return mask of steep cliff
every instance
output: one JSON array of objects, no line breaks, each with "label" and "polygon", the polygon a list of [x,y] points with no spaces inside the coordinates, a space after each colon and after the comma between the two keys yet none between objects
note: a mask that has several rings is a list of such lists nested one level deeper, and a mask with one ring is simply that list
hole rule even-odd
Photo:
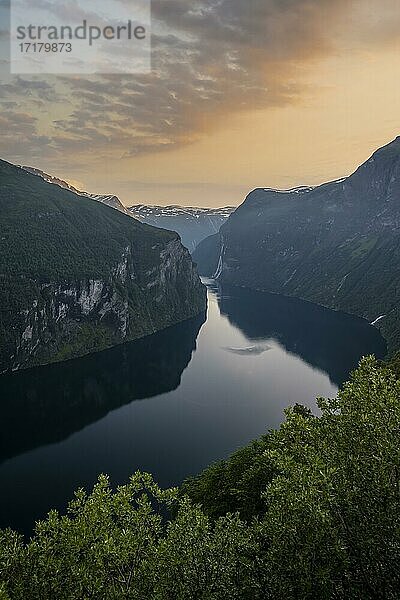
[{"label": "steep cliff", "polygon": [[350,177],[313,188],[299,188],[289,191],[265,189],[258,189],[252,192],[221,229],[221,234],[203,242],[193,255],[202,274],[219,277],[222,281],[236,285],[298,297],[364,317],[379,327],[389,343],[389,352],[400,346],[400,137],[378,151]]},{"label": "steep cliff", "polygon": [[193,266],[189,253],[182,245],[176,233],[156,229],[140,223],[113,209],[59,187],[8,163],[0,162],[0,372],[73,358],[142,337],[197,315],[206,308],[206,293]]}]

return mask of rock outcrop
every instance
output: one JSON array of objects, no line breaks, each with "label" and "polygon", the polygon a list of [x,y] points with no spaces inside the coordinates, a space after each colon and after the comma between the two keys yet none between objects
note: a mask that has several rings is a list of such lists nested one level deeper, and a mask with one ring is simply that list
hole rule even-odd
[{"label": "rock outcrop", "polygon": [[150,227],[93,200],[51,184],[8,163],[0,162],[0,372],[65,360],[107,348],[126,341],[140,338],[200,314],[206,308],[206,292],[196,272],[188,251],[183,247],[177,234]]}]

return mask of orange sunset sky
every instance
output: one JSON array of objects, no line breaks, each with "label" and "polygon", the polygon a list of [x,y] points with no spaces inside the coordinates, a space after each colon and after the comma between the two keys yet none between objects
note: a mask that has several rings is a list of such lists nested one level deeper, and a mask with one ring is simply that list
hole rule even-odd
[{"label": "orange sunset sky", "polygon": [[[1,64],[0,79],[0,157],[11,162],[38,167],[91,192],[117,194],[126,205],[141,203],[211,206],[238,205],[250,189],[258,186],[287,188],[303,184],[315,184],[349,174],[375,150],[400,134],[400,0],[153,0],[153,72],[147,75],[67,76],[10,76],[7,58],[7,27],[3,24],[0,33]],[[0,0],[1,24],[7,23],[7,2]]]}]

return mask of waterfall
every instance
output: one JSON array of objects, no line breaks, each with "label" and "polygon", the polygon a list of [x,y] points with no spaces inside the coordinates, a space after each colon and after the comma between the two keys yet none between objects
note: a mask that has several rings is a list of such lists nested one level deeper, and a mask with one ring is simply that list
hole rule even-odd
[{"label": "waterfall", "polygon": [[221,247],[221,251],[220,254],[217,268],[212,278],[214,279],[218,279],[221,276],[223,268],[223,259],[225,248],[224,244],[222,243]]}]

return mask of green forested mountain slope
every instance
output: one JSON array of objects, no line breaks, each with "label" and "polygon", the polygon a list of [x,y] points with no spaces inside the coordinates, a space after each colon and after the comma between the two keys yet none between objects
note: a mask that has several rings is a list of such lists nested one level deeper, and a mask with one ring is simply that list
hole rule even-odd
[{"label": "green forested mountain slope", "polygon": [[195,315],[205,308],[205,293],[188,254],[176,234],[146,226],[108,207],[51,184],[8,163],[0,161],[0,371],[69,358],[107,347],[119,342],[143,336]]},{"label": "green forested mountain slope", "polygon": [[203,242],[193,255],[202,274],[218,276],[229,283],[298,297],[362,316],[372,322],[381,317],[377,324],[389,342],[389,350],[400,347],[399,305],[400,292],[400,137],[393,142],[379,150],[350,177],[314,188],[302,188],[286,192],[267,189],[254,190],[223,226],[220,235]]}]

